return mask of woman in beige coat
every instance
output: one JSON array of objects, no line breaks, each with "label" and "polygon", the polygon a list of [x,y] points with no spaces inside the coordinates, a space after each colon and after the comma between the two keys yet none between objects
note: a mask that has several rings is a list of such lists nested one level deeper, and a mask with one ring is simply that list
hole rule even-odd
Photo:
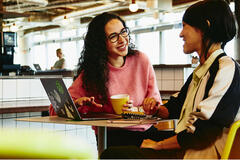
[{"label": "woman in beige coat", "polygon": [[182,18],[183,28],[179,36],[184,40],[183,50],[186,55],[194,52],[198,53],[200,61],[199,65],[188,78],[177,97],[171,97],[167,104],[163,106],[152,108],[144,107],[146,114],[155,114],[162,118],[175,118],[179,119],[174,135],[159,141],[149,139],[145,139],[139,148],[132,146],[113,147],[106,150],[101,156],[101,158],[196,158],[200,159],[205,158],[220,158],[225,142],[228,129],[233,122],[240,119],[240,114],[239,110],[240,102],[240,69],[238,64],[224,52],[224,47],[227,42],[233,39],[236,33],[236,28],[233,14],[225,1],[221,0],[210,0],[206,1],[201,1],[189,7]]}]

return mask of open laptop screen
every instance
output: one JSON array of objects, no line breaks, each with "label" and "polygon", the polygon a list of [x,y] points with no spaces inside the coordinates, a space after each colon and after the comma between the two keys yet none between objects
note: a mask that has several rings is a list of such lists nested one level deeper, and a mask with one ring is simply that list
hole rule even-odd
[{"label": "open laptop screen", "polygon": [[76,120],[81,120],[80,114],[79,113],[63,81],[61,78],[40,78],[41,82],[42,83],[45,90],[54,109],[58,116],[61,117],[68,118]]},{"label": "open laptop screen", "polygon": [[33,64],[35,69],[38,71],[41,71],[41,68],[39,64]]},{"label": "open laptop screen", "polygon": [[42,83],[44,88],[55,111],[59,117],[70,118],[70,119],[79,120],[93,120],[112,119],[121,118],[121,115],[112,114],[106,113],[101,113],[97,112],[97,113],[84,114],[80,114],[77,109],[62,79],[63,78],[40,78],[41,82]]}]

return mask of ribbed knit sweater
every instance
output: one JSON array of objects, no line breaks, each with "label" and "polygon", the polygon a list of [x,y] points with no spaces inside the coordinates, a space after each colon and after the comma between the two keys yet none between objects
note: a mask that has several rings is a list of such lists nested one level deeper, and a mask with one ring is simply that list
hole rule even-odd
[{"label": "ribbed knit sweater", "polygon": [[[155,73],[151,64],[148,58],[144,53],[138,52],[138,54],[126,57],[125,62],[123,66],[119,68],[117,68],[108,63],[109,71],[109,80],[108,84],[109,96],[116,94],[129,94],[134,106],[138,106],[142,105],[144,98],[149,97],[153,97],[161,103],[161,99],[156,80]],[[82,78],[83,74],[81,73],[73,83],[68,90],[74,100],[88,95],[82,86]],[[107,104],[103,104],[103,108],[91,107],[91,112],[100,112],[115,113],[110,103]],[[138,129],[145,130],[150,127],[148,125],[144,125],[137,127]],[[50,107],[50,115],[55,115],[54,111],[52,107]],[[80,111],[83,109],[79,110]]]}]

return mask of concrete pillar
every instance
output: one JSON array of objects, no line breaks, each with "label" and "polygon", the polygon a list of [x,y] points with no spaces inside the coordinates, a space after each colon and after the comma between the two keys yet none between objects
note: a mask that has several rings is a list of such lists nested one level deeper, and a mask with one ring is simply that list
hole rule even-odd
[{"label": "concrete pillar", "polygon": [[237,23],[237,35],[235,39],[234,46],[234,59],[238,61],[239,63],[240,61],[240,28],[239,30],[240,26],[239,28],[240,24],[240,0],[234,0],[235,4],[235,15]]},{"label": "concrete pillar", "polygon": [[238,37],[239,38],[235,38],[234,41],[234,57],[233,58],[239,62],[240,62],[240,38]]},{"label": "concrete pillar", "polygon": [[[0,14],[0,32],[2,32],[3,27],[2,23],[3,25],[3,14]],[[3,11],[3,3],[2,5],[3,1],[1,0],[0,1],[0,11]]]},{"label": "concrete pillar", "polygon": [[[3,42],[3,37],[2,39],[3,35],[2,37],[3,23],[3,14],[0,14],[0,42]],[[0,11],[3,11],[3,3],[2,5],[3,1],[4,0],[0,0]],[[2,53],[2,44],[0,44],[0,56]]]}]

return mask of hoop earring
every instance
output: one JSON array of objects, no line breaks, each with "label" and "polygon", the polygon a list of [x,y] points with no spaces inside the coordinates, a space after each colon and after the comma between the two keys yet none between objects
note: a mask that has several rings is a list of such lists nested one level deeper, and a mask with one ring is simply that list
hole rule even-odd
[{"label": "hoop earring", "polygon": [[209,20],[206,20],[208,26],[210,29],[211,24]]}]

